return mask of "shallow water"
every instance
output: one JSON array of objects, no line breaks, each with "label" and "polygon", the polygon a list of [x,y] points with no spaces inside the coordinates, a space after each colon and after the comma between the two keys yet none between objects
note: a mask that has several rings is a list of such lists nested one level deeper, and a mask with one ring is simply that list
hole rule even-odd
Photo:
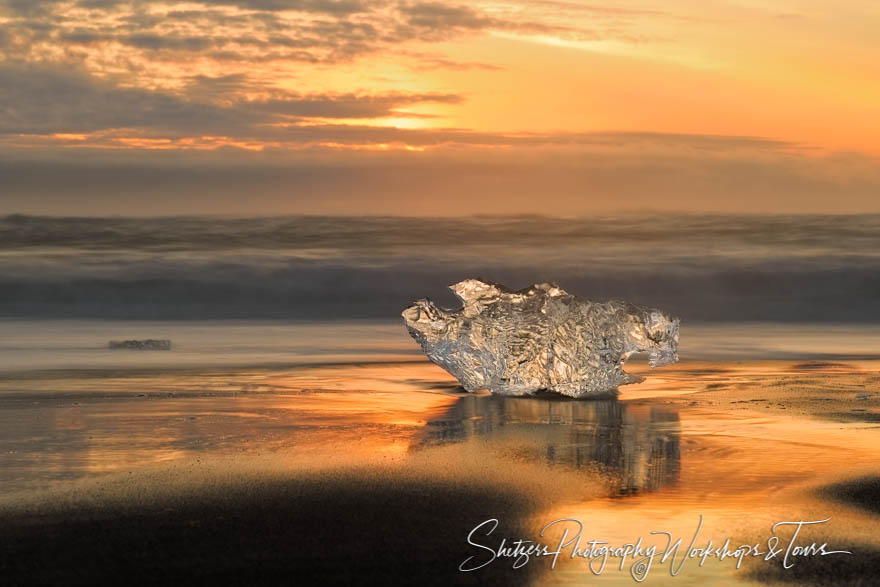
[{"label": "shallow water", "polygon": [[[4,380],[22,378],[28,370],[44,379],[50,371],[68,370],[45,391],[62,392],[79,371],[97,370],[121,372],[139,369],[157,370],[254,367],[258,366],[280,368],[295,365],[424,361],[421,349],[408,335],[401,319],[316,322],[250,320],[148,321],[53,319],[0,319],[0,394],[14,390]],[[868,324],[703,323],[686,321],[682,326],[680,355],[682,364],[697,360],[735,361],[835,359],[847,360],[880,358],[880,325]],[[110,350],[109,341],[127,339],[170,339],[172,351]],[[654,376],[663,376],[663,369],[652,372]]]}]

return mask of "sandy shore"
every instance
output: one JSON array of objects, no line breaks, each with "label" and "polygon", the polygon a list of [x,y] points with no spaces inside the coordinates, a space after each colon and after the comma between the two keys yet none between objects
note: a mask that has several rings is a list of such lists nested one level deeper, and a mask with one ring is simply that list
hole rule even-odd
[{"label": "sandy shore", "polygon": [[[580,519],[591,537],[621,544],[659,529],[689,539],[702,515],[704,537],[763,540],[777,520],[832,518],[811,536],[854,555],[805,558],[789,570],[772,561],[751,560],[740,571],[727,561],[691,564],[673,580],[666,565],[655,566],[649,584],[733,584],[768,583],[867,584],[880,564],[880,544],[872,533],[877,524],[880,401],[878,364],[869,362],[774,362],[691,363],[651,372],[647,383],[623,388],[618,400],[572,401],[555,397],[509,398],[463,393],[439,368],[423,363],[359,364],[286,369],[103,373],[99,375],[39,374],[4,385],[1,437],[4,464],[0,489],[0,568],[5,584],[128,582],[141,585],[174,582],[259,583],[380,581],[437,584],[634,583],[627,570],[609,569],[596,578],[579,560],[534,560],[518,570],[501,560],[471,574],[457,570],[466,557],[485,552],[466,543],[469,530],[490,517],[500,520],[495,537],[538,539],[541,526],[557,518]],[[54,376],[66,385],[64,393],[46,394]]]},{"label": "sandy shore", "polygon": [[533,567],[517,572],[508,567],[495,567],[482,574],[460,573],[452,562],[461,555],[461,538],[490,511],[505,519],[506,530],[524,535],[523,520],[530,507],[529,497],[486,484],[463,484],[413,471],[341,470],[311,475],[248,474],[232,469],[225,476],[214,470],[210,480],[182,479],[171,470],[128,480],[123,487],[119,479],[99,487],[79,487],[79,493],[62,502],[38,500],[4,511],[0,555],[3,584],[174,584],[189,583],[242,584],[349,584],[378,581],[394,584],[479,584],[485,581],[512,585],[529,583],[539,569]]}]

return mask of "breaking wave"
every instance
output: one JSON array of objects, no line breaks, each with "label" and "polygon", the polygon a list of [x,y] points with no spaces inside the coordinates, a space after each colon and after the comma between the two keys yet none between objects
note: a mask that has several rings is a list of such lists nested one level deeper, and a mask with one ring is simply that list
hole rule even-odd
[{"label": "breaking wave", "polygon": [[139,319],[260,318],[311,319],[396,317],[412,300],[427,295],[443,306],[456,304],[444,287],[467,276],[479,276],[521,288],[536,281],[555,281],[577,295],[597,300],[619,298],[664,309],[694,321],[880,321],[880,216],[629,216],[593,218],[481,217],[463,219],[304,217],[256,218],[60,218],[9,216],[0,218],[0,317],[83,317]]}]

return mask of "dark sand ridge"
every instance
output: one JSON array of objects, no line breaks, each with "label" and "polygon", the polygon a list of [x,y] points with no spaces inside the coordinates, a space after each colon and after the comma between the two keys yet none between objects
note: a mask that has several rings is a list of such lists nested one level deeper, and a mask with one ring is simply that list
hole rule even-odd
[{"label": "dark sand ridge", "polygon": [[477,584],[487,580],[512,585],[528,583],[538,569],[534,564],[518,572],[506,566],[494,566],[488,574],[459,573],[452,562],[465,556],[464,535],[490,512],[504,519],[504,529],[513,535],[526,535],[521,521],[530,506],[526,497],[489,485],[462,486],[444,479],[385,477],[375,472],[351,471],[345,474],[283,479],[244,480],[231,476],[226,482],[167,495],[136,504],[80,502],[31,514],[4,514],[2,523],[4,530],[0,543],[0,568],[5,584],[176,584],[192,582],[226,584],[354,584],[367,580],[398,584]]},{"label": "dark sand ridge", "polygon": [[274,459],[207,459],[68,484],[47,492],[7,495],[0,503],[0,571],[6,584],[92,584],[118,582],[133,584],[203,583],[238,584],[351,584],[376,581],[392,584],[530,584],[543,569],[534,563],[516,571],[508,564],[494,564],[478,573],[460,573],[456,567],[470,554],[479,554],[464,541],[471,528],[491,517],[500,519],[497,536],[531,537],[530,516],[542,507],[542,496],[561,490],[587,499],[606,490],[599,484],[589,484],[576,474],[554,474],[539,465],[485,466],[475,457],[461,463],[461,454],[438,448],[419,452],[407,461],[407,467],[375,463],[358,466],[315,466],[316,458],[294,469]]},{"label": "dark sand ridge", "polygon": [[[827,524],[815,531],[802,531],[810,538],[798,539],[800,545],[828,542],[827,550],[844,550],[852,554],[836,554],[827,556],[793,557],[794,564],[786,570],[782,565],[751,561],[746,565],[747,577],[766,583],[817,586],[877,586],[877,570],[880,566],[880,538],[876,531],[880,524],[880,475],[847,479],[808,490],[815,502],[813,517],[809,517],[810,512],[800,511],[796,520],[806,519],[817,520],[831,517],[835,522],[834,526]],[[788,532],[780,532],[786,538],[792,534]]]},{"label": "dark sand ridge", "polygon": [[880,476],[870,476],[856,479],[843,483],[834,484],[824,488],[822,492],[823,495],[847,505],[863,509],[876,515],[880,515]]}]

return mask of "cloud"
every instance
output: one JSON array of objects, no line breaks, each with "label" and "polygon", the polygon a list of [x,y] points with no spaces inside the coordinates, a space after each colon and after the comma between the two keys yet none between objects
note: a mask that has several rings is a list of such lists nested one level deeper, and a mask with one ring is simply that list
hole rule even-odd
[{"label": "cloud", "polygon": [[43,66],[7,62],[0,64],[0,128],[1,134],[40,134],[93,132],[106,129],[125,128],[173,129],[177,132],[204,132],[211,129],[222,134],[241,130],[244,124],[257,121],[256,115],[244,113],[240,116],[231,116],[221,108],[213,105],[188,102],[170,94],[136,88],[123,88],[79,71]]},{"label": "cloud", "polygon": [[232,94],[234,95],[254,86],[254,83],[249,75],[245,73],[236,73],[227,75],[211,76],[198,74],[190,77],[187,82],[185,91],[187,95],[197,99],[207,100],[214,98],[223,97]]},{"label": "cloud", "polygon": [[[225,66],[284,61],[329,64],[344,62],[375,53],[392,52],[407,44],[442,41],[497,29],[518,34],[558,35],[578,39],[597,39],[601,33],[574,27],[571,20],[544,23],[528,12],[528,5],[495,6],[493,15],[473,5],[437,2],[337,0],[201,0],[184,8],[169,0],[147,0],[135,3],[113,0],[84,0],[68,3],[45,0],[0,0],[0,9],[14,17],[4,25],[20,40],[14,56],[24,60],[88,60],[93,68],[117,69],[124,60],[133,67],[145,60],[181,60],[195,54],[203,58],[224,62]],[[430,67],[462,68],[460,61],[439,59],[430,62]],[[630,32],[617,32],[617,23],[602,34],[633,38]]]},{"label": "cloud", "polygon": [[143,33],[139,33],[117,38],[116,40],[128,45],[139,48],[156,50],[163,49],[169,49],[181,51],[196,52],[202,51],[215,46],[224,41],[208,37],[196,36],[183,37],[177,36],[165,36],[157,34]]},{"label": "cloud", "polygon": [[318,95],[310,96],[302,96],[290,94],[281,94],[276,98],[243,102],[238,107],[262,112],[280,114],[297,117],[326,118],[378,118],[398,114],[396,109],[414,104],[431,103],[458,104],[464,100],[461,96],[454,94],[428,93],[395,93],[379,95],[338,94],[331,97]]},{"label": "cloud", "polygon": [[267,129],[266,125],[295,122],[303,118],[348,118],[363,119],[387,117],[397,114],[397,109],[423,103],[457,104],[464,99],[459,95],[444,93],[412,93],[398,92],[370,95],[353,94],[300,94],[284,91],[269,91],[267,97],[259,99],[238,98],[235,94],[244,87],[252,87],[246,74],[236,74],[218,77],[194,76],[180,95],[165,91],[122,87],[80,71],[49,66],[5,62],[0,65],[0,134],[13,135],[22,134],[89,133],[122,129],[132,129],[174,137],[217,135],[253,139],[280,138],[289,132]]},{"label": "cloud", "polygon": [[[818,157],[780,151],[759,140],[742,142],[732,137],[668,136],[638,134],[621,138],[625,143],[608,144],[615,137],[599,136],[597,142],[577,145],[475,150],[442,149],[420,153],[318,149],[299,151],[272,150],[257,154],[238,151],[199,152],[182,159],[177,152],[143,151],[60,150],[37,157],[0,148],[0,176],[5,178],[0,213],[107,214],[123,209],[132,214],[184,214],[208,211],[228,213],[320,213],[430,215],[456,215],[480,213],[533,213],[571,215],[637,210],[677,210],[731,212],[880,212],[880,166],[875,159],[854,156]],[[711,152],[701,148],[706,143],[715,145]]]},{"label": "cloud", "polygon": [[[217,7],[233,7],[245,10],[267,11],[271,12],[284,11],[298,11],[312,13],[343,15],[365,12],[369,9],[368,2],[360,0],[197,0],[195,4]],[[12,13],[30,15],[43,13],[57,4],[68,4],[67,0],[0,0],[0,6]],[[127,6],[131,4],[130,0],[80,0],[71,3],[74,7],[103,11]],[[141,6],[149,4],[171,4],[162,0],[146,0],[138,2]]]},{"label": "cloud", "polygon": [[461,61],[421,52],[400,52],[400,55],[411,57],[417,60],[416,70],[423,70],[444,69],[456,71],[478,70],[493,71],[502,71],[506,68],[489,63],[473,61]]},{"label": "cloud", "polygon": [[56,6],[63,3],[65,0],[0,0],[0,8],[11,14],[27,16],[40,15],[45,14]]},{"label": "cloud", "polygon": [[366,12],[370,9],[368,2],[359,0],[200,0],[201,4],[224,6],[231,6],[244,9],[267,11],[296,11],[342,15]]},{"label": "cloud", "polygon": [[331,63],[348,60],[412,41],[436,41],[462,34],[480,32],[494,21],[476,9],[437,3],[366,2],[359,0],[202,0],[185,9],[167,0],[151,0],[137,3],[109,0],[82,1],[69,4],[47,0],[0,0],[0,9],[15,17],[5,25],[27,40],[18,57],[43,58],[59,48],[89,47],[99,44],[110,44],[141,52],[196,53],[226,61],[257,62],[284,60]]},{"label": "cloud", "polygon": [[602,149],[607,151],[635,149],[697,153],[805,151],[803,146],[761,137],[630,132],[523,132],[517,133],[485,132],[454,128],[398,128],[375,123],[382,118],[425,115],[405,113],[405,108],[425,104],[455,105],[465,100],[460,94],[436,92],[336,93],[301,94],[264,85],[242,73],[217,76],[193,75],[176,91],[122,86],[79,69],[19,62],[0,62],[0,134],[6,144],[35,149],[47,147],[46,141],[59,140],[69,144],[73,134],[79,147],[94,146],[112,147],[153,146],[159,140],[163,148],[213,148],[237,144],[251,148],[367,148],[371,147],[432,148],[453,145],[464,147],[545,147]]},{"label": "cloud", "polygon": [[450,5],[437,2],[420,2],[401,6],[400,11],[404,16],[406,25],[433,33],[440,37],[458,33],[464,30],[480,30],[488,28],[496,24],[495,20],[472,8],[462,5]]}]

